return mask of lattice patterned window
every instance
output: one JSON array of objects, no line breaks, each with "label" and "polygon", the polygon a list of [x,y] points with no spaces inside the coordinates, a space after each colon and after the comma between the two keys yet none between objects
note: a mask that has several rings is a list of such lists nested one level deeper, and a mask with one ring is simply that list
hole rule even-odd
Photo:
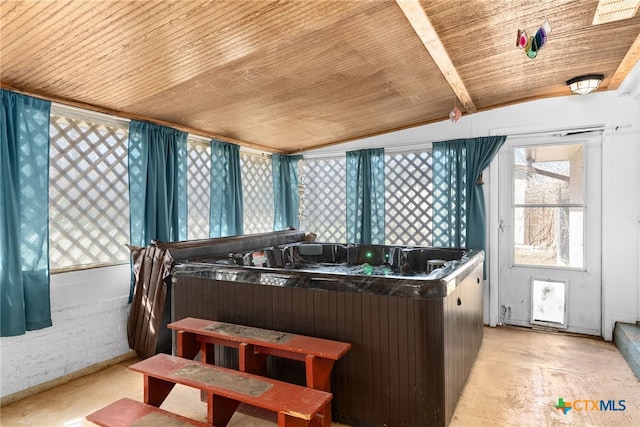
[{"label": "lattice patterned window", "polygon": [[128,127],[126,123],[107,123],[52,110],[50,129],[50,182],[49,187],[50,267],[53,272],[125,263],[129,262],[129,249],[125,246],[129,241],[129,212],[127,158]]},{"label": "lattice patterned window", "polygon": [[432,156],[430,152],[411,152],[413,153],[389,154],[385,155],[385,203],[386,207],[385,220],[385,243],[389,245],[406,245],[427,246],[432,244],[433,192],[432,179],[433,175],[432,164]]},{"label": "lattice patterned window", "polygon": [[210,196],[210,176],[211,154],[210,145],[206,142],[199,142],[191,138],[188,140],[187,155],[187,167],[188,217],[188,239],[204,239],[209,238]]},{"label": "lattice patterned window", "polygon": [[302,195],[300,199],[301,209],[301,229],[307,232],[316,233],[318,241],[331,242],[346,242],[346,161],[344,157],[329,159],[304,159],[303,172],[301,179]]},{"label": "lattice patterned window", "polygon": [[269,232],[273,230],[274,212],[271,157],[241,150],[241,168],[243,191],[243,225],[245,234]]}]

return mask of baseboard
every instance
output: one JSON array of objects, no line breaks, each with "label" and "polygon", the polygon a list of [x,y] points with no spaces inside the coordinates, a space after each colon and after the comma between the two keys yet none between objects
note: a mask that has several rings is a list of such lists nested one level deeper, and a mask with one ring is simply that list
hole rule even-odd
[{"label": "baseboard", "polygon": [[0,398],[0,407],[7,405],[31,396],[64,384],[82,377],[99,371],[109,367],[133,358],[138,356],[135,351],[129,351],[129,352],[111,359],[89,366],[57,378]]}]

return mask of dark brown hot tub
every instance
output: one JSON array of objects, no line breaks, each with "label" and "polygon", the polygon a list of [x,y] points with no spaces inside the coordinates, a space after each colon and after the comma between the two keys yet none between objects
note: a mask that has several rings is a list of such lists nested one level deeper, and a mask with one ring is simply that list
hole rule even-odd
[{"label": "dark brown hot tub", "polygon": [[[215,258],[179,262],[172,271],[172,320],[197,317],[349,342],[354,346],[335,366],[332,376],[333,419],[353,426],[446,426],[450,420],[482,341],[482,271],[483,253],[459,249],[305,243],[295,243],[225,255]],[[301,363],[275,359],[269,363],[269,376],[304,384],[304,368]],[[233,349],[218,349],[216,363],[236,367],[236,356]]]}]

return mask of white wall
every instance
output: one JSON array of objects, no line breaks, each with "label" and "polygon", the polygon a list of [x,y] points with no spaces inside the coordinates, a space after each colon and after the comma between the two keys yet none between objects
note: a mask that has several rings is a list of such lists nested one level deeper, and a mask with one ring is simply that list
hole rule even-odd
[{"label": "white wall", "polygon": [[128,299],[130,271],[128,265],[110,267],[52,275],[51,284],[52,327],[30,332],[17,337],[4,337],[0,339],[0,394],[2,398],[44,383],[93,365],[121,356],[129,352],[126,333],[126,325],[129,308]]}]

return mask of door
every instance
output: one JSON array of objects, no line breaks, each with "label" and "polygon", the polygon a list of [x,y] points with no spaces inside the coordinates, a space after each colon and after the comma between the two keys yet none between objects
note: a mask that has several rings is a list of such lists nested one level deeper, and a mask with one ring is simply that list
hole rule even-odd
[{"label": "door", "polygon": [[601,131],[571,136],[509,138],[500,153],[499,238],[499,323],[524,326],[540,325],[578,333],[601,335]]}]

